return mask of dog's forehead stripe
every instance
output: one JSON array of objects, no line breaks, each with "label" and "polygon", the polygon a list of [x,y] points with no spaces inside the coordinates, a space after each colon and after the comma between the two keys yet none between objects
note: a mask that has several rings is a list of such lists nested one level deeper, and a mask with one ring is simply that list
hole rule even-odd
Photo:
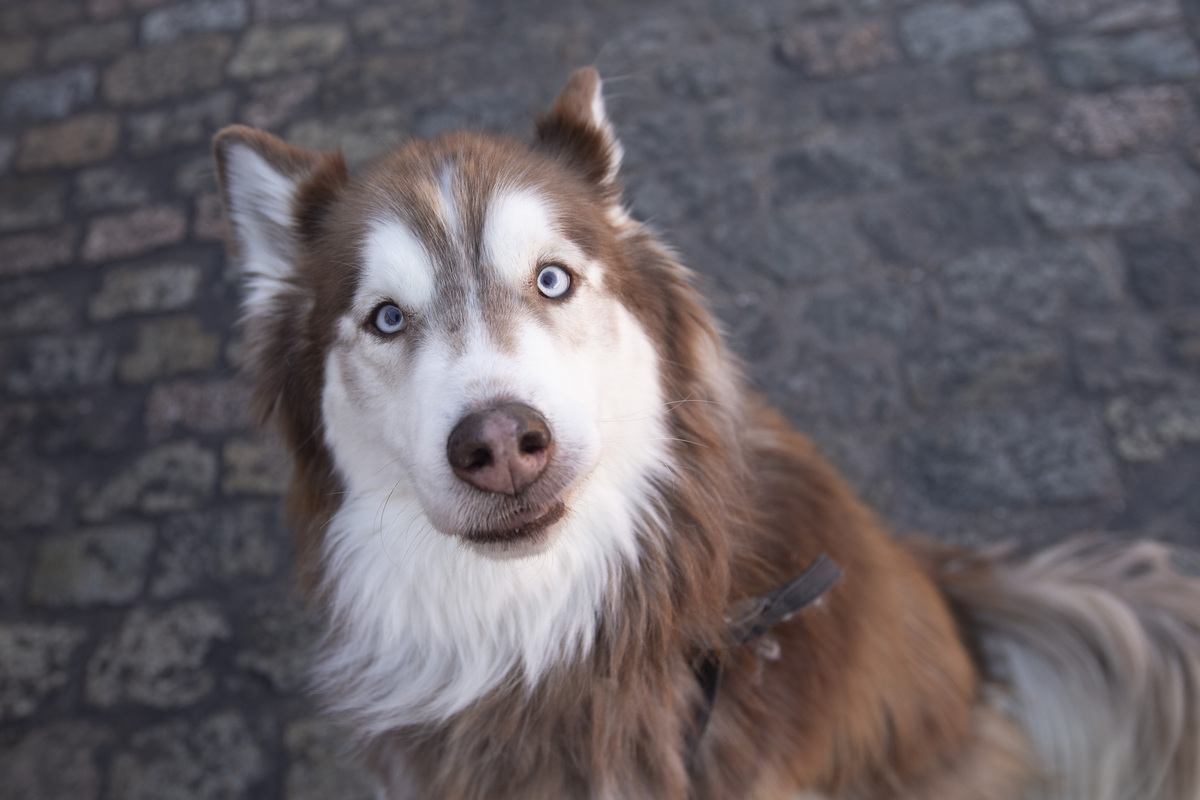
[{"label": "dog's forehead stripe", "polygon": [[497,195],[492,199],[487,209],[483,237],[483,251],[487,260],[502,280],[512,285],[521,285],[531,280],[543,247],[561,237],[552,222],[550,209],[544,200],[531,191],[515,191]]},{"label": "dog's forehead stripe", "polygon": [[428,305],[434,297],[434,265],[426,248],[407,226],[399,220],[377,220],[369,226],[364,245],[364,262],[366,269],[365,287],[370,291],[384,292],[399,304],[409,307],[420,307]]}]

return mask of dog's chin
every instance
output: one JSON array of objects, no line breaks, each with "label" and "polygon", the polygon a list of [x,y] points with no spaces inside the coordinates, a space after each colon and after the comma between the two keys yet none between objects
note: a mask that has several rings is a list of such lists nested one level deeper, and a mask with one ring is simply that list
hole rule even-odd
[{"label": "dog's chin", "polygon": [[537,555],[549,549],[557,538],[559,523],[567,514],[567,508],[563,499],[557,499],[544,506],[508,515],[497,526],[475,528],[456,533],[469,548],[482,555],[499,560],[517,559]]}]

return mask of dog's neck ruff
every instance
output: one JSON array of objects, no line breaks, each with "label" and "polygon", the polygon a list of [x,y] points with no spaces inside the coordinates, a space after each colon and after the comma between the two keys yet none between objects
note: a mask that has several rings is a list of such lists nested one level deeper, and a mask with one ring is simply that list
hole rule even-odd
[{"label": "dog's neck ruff", "polygon": [[592,480],[576,501],[588,512],[564,519],[557,543],[538,556],[504,561],[486,557],[431,527],[414,496],[396,492],[388,498],[372,497],[349,500],[333,517],[326,542],[327,588],[330,601],[329,631],[317,665],[317,680],[326,690],[333,711],[352,717],[362,734],[377,734],[399,727],[444,721],[494,690],[517,681],[531,688],[553,667],[586,657],[594,641],[600,616],[615,596],[615,584],[624,567],[636,561],[639,537],[657,523],[651,496],[632,497],[602,480]]}]

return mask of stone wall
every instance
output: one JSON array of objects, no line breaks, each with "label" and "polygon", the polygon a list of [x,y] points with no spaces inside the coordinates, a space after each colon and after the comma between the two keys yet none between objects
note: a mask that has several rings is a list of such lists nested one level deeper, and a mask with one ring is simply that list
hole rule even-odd
[{"label": "stone wall", "polygon": [[285,455],[247,419],[247,388],[238,377],[237,278],[226,258],[207,144],[214,130],[235,120],[265,127],[304,147],[340,147],[358,165],[400,141],[465,126],[524,136],[575,66],[598,65],[627,154],[628,198],[697,268],[754,381],[816,440],[893,526],[959,541],[1050,541],[1082,529],[1200,541],[1200,227],[1195,224],[1200,177],[1198,0],[529,0],[10,0],[0,15],[0,800],[48,798],[369,798],[301,689],[312,626],[291,592],[289,543],[279,501]]}]

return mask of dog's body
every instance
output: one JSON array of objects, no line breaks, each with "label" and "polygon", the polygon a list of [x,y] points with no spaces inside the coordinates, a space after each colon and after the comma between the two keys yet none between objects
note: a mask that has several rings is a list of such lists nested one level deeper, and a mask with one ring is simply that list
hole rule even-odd
[{"label": "dog's body", "polygon": [[[467,135],[407,145],[361,179],[350,179],[340,158],[307,153],[242,127],[222,132],[215,146],[226,208],[248,276],[248,348],[262,414],[277,419],[296,460],[292,496],[304,583],[329,619],[318,678],[330,706],[356,731],[388,798],[837,798],[1181,800],[1200,797],[1200,583],[1176,573],[1161,546],[1074,544],[1028,559],[892,541],[808,442],[748,393],[684,267],[622,209],[616,180],[620,155],[593,70],[578,72],[539,127],[533,147]],[[745,644],[730,639],[730,610],[787,582],[823,554],[845,574],[818,602]],[[719,689],[696,669],[705,662],[721,664]]]}]

